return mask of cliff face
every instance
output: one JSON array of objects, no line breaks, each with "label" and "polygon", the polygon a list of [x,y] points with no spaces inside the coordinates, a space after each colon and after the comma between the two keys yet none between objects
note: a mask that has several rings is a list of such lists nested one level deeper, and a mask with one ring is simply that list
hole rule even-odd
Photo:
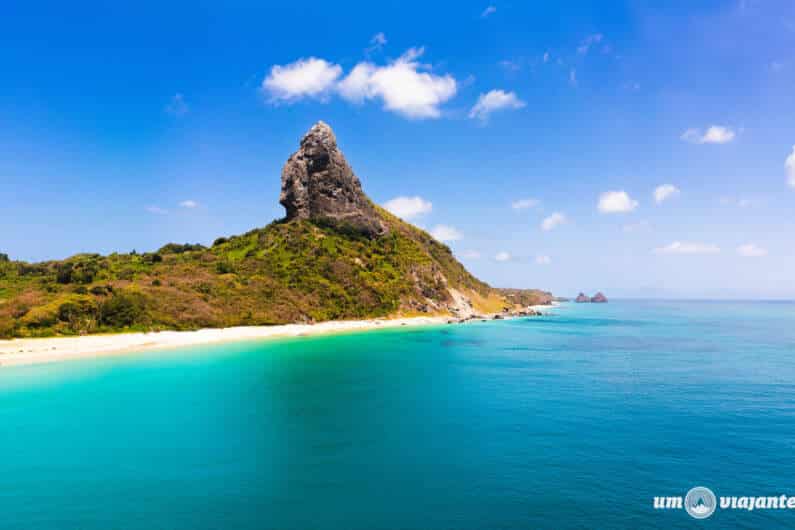
[{"label": "cliff face", "polygon": [[363,192],[359,179],[353,172],[337,145],[336,138],[331,128],[320,120],[307,133],[302,139],[298,151],[291,155],[283,169],[280,202],[285,208],[287,220],[304,219],[333,224],[339,228],[348,228],[371,237],[383,236],[387,231],[387,227]]}]

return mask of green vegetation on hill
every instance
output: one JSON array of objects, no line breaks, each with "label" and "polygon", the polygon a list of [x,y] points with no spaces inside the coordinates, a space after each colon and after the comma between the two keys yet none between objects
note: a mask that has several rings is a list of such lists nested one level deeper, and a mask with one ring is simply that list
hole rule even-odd
[{"label": "green vegetation on hill", "polygon": [[156,252],[102,255],[80,254],[61,261],[30,263],[12,261],[0,254],[0,337],[66,335],[134,330],[190,329],[244,325],[260,325],[441,312],[451,299],[447,286],[466,292],[486,310],[500,310],[506,301],[486,284],[476,279],[455,259],[449,248],[433,239],[429,234],[404,222],[379,208],[378,212],[391,229],[384,237],[370,238],[342,228],[305,221],[277,222],[242,235],[217,239],[212,246],[167,244]]},{"label": "green vegetation on hill", "polygon": [[504,311],[548,294],[537,291],[515,292],[507,296],[476,279],[455,259],[450,249],[423,231],[403,221],[373,203],[362,191],[361,185],[337,145],[335,136],[329,125],[319,121],[302,137],[299,148],[283,167],[280,200],[287,214],[285,219],[238,236],[218,238],[210,248],[197,244],[167,244],[155,252],[104,255],[80,254],[64,260],[35,263],[11,261],[6,254],[0,254],[0,338],[84,334],[89,333],[261,325],[421,314],[446,314],[469,318],[474,314]]}]

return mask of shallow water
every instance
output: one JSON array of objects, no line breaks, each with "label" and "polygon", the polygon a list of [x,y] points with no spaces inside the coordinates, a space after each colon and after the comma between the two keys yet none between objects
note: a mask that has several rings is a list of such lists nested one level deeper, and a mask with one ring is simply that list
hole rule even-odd
[{"label": "shallow water", "polygon": [[655,528],[795,527],[795,510],[775,512],[718,510],[709,520],[695,521],[682,510],[653,510],[653,496],[684,495],[692,486],[708,486],[719,495],[795,495],[795,307],[794,303],[614,301],[604,305],[565,305],[549,317],[223,345],[0,370],[0,528],[165,529],[181,528],[354,529]]}]

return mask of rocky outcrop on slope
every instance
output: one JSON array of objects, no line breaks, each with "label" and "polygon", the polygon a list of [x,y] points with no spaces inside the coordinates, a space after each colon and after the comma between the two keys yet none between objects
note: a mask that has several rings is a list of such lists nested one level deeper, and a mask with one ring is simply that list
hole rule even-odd
[{"label": "rocky outcrop on slope", "polygon": [[510,302],[521,307],[525,307],[539,305],[550,305],[554,300],[552,293],[536,289],[497,288],[496,291],[500,294],[505,297],[506,301]]},{"label": "rocky outcrop on slope", "polygon": [[329,125],[319,120],[301,140],[299,150],[290,157],[282,170],[280,202],[285,208],[287,220],[302,219],[331,223],[339,228],[349,228],[372,237],[383,235],[388,231],[387,226],[379,216],[374,206],[362,191],[361,183],[348,164],[343,154],[337,146],[335,135]]}]

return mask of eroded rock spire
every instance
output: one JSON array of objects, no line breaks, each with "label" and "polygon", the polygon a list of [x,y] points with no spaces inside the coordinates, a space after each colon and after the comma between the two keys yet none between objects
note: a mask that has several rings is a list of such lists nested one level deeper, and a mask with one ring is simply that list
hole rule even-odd
[{"label": "eroded rock spire", "polygon": [[330,126],[320,121],[311,127],[300,143],[300,147],[287,161],[282,171],[282,181],[280,203],[285,207],[288,220],[301,219],[330,222],[342,228],[350,228],[372,237],[383,235],[388,229],[370,201],[362,190],[361,183],[348,164],[342,152],[338,149],[335,136]]}]

